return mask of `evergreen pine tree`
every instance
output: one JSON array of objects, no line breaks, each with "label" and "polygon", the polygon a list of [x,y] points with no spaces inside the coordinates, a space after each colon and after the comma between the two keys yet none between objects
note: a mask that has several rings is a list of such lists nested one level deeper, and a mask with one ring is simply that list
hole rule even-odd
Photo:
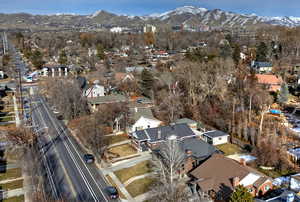
[{"label": "evergreen pine tree", "polygon": [[154,82],[154,79],[152,74],[149,70],[145,69],[142,71],[141,78],[141,84],[140,82],[141,87],[141,91],[143,95],[150,98],[151,96],[153,86]]},{"label": "evergreen pine tree", "polygon": [[66,65],[68,61],[68,59],[65,51],[63,50],[62,50],[59,56],[59,58],[58,63],[62,65]]},{"label": "evergreen pine tree", "polygon": [[235,190],[231,195],[230,200],[230,202],[252,202],[254,201],[252,196],[250,192],[248,192],[247,188],[246,188],[242,186],[238,186]]},{"label": "evergreen pine tree", "polygon": [[103,60],[105,58],[104,49],[102,45],[100,44],[98,44],[96,48],[97,50],[97,57],[101,60]]},{"label": "evergreen pine tree", "polygon": [[259,42],[261,43],[257,46],[256,51],[256,61],[263,62],[267,61],[268,48],[266,44],[263,42]]}]

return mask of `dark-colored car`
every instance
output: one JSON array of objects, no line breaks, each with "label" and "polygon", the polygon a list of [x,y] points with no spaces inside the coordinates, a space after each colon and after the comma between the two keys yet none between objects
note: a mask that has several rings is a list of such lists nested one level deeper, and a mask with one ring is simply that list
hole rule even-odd
[{"label": "dark-colored car", "polygon": [[116,187],[110,186],[108,187],[106,187],[106,191],[109,196],[111,199],[115,199],[119,198],[118,189],[117,191]]},{"label": "dark-colored car", "polygon": [[90,163],[94,163],[95,159],[93,155],[91,154],[86,154],[85,153],[84,158],[85,163],[90,164]]}]

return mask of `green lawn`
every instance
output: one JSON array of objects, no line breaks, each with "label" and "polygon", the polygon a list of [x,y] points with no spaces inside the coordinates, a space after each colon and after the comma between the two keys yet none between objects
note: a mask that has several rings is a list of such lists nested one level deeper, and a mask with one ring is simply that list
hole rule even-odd
[{"label": "green lawn", "polygon": [[11,190],[21,188],[23,187],[23,179],[14,181],[4,184],[0,184],[1,189],[6,190]]},{"label": "green lawn", "polygon": [[8,199],[4,199],[3,202],[24,202],[24,195],[21,195],[21,196],[9,198]]},{"label": "green lawn", "polygon": [[217,145],[216,148],[222,151],[222,153],[223,151],[225,156],[232,155],[237,153],[241,153],[243,152],[241,148],[236,145],[228,143],[227,144]]},{"label": "green lawn", "polygon": [[150,191],[150,188],[153,183],[154,183],[154,179],[152,178],[147,177],[142,179],[141,179],[133,181],[133,182],[126,187],[127,191],[129,192],[132,197],[135,197],[147,192]]},{"label": "green lawn", "polygon": [[151,172],[151,170],[150,161],[144,161],[142,162],[137,164],[137,165],[127,168],[116,171],[115,174],[123,184],[125,182],[129,179],[135,176],[137,176],[145,174]]},{"label": "green lawn", "polygon": [[108,142],[109,146],[110,145],[124,141],[129,140],[129,138],[127,136],[123,135],[116,135],[112,136],[107,136]]},{"label": "green lawn", "polygon": [[12,169],[5,170],[7,171],[4,173],[0,173],[0,181],[5,180],[18,178],[22,176],[22,172],[21,168],[16,168]]}]

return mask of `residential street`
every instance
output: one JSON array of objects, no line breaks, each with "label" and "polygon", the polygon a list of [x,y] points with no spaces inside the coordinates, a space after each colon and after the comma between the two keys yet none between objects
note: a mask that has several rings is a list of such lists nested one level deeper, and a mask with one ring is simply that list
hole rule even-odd
[{"label": "residential street", "polygon": [[49,190],[51,189],[53,198],[65,198],[69,200],[84,201],[108,201],[104,190],[107,185],[103,177],[99,173],[95,165],[86,165],[82,158],[84,154],[77,144],[71,136],[68,130],[61,122],[56,119],[54,115],[49,109],[43,98],[36,96],[33,99],[33,112],[32,110],[33,125],[36,126],[36,130],[39,135],[39,142],[41,149],[41,151],[44,155],[45,169],[47,170]]}]

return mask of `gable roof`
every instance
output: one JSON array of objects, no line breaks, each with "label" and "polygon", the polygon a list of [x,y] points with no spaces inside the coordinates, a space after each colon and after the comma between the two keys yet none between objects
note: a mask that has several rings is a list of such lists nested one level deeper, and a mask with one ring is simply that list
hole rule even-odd
[{"label": "gable roof", "polygon": [[229,136],[229,134],[223,132],[218,130],[212,130],[214,131],[210,131],[203,133],[203,135],[209,137],[210,138],[214,138],[226,136]]},{"label": "gable roof", "polygon": [[193,124],[197,124],[197,122],[191,119],[185,118],[181,118],[183,119],[177,119],[175,122],[175,123],[180,124],[180,123]]},{"label": "gable roof", "polygon": [[134,107],[136,108],[130,108],[130,110],[131,118],[135,121],[139,120],[142,117],[150,119],[157,120],[154,117],[152,112],[150,108],[140,108]]},{"label": "gable roof", "polygon": [[128,101],[127,97],[126,97],[122,95],[118,94],[116,95],[110,95],[97,97],[91,98],[87,98],[88,102],[88,103],[93,104],[106,104],[111,103],[126,102]]},{"label": "gable roof", "polygon": [[117,72],[116,74],[115,72],[115,79],[118,81],[125,81],[123,80],[128,79],[133,80],[134,78],[134,76],[130,73]]},{"label": "gable roof", "polygon": [[[136,131],[131,134],[133,137],[140,141],[144,141],[147,140],[152,143],[162,141],[166,141],[169,137],[173,135],[177,136],[177,139],[183,139],[183,138],[196,136],[194,132],[189,128],[187,124],[173,124],[175,125],[162,126],[155,128],[150,128],[143,130]],[[159,136],[159,130],[160,132],[160,139]]]},{"label": "gable roof", "polygon": [[[216,192],[222,191],[221,190],[224,185],[232,191],[234,188],[233,183],[233,179],[237,176],[240,180],[240,182],[243,182],[244,177],[247,185],[249,181],[254,184],[254,183],[262,178],[260,177],[265,177],[264,175],[254,169],[247,166],[242,165],[238,162],[226,157],[221,154],[215,154],[206,161],[191,172],[192,176],[198,179],[197,183],[203,191],[213,190]],[[251,176],[260,176],[255,178]],[[248,175],[248,179],[245,178]]]}]

